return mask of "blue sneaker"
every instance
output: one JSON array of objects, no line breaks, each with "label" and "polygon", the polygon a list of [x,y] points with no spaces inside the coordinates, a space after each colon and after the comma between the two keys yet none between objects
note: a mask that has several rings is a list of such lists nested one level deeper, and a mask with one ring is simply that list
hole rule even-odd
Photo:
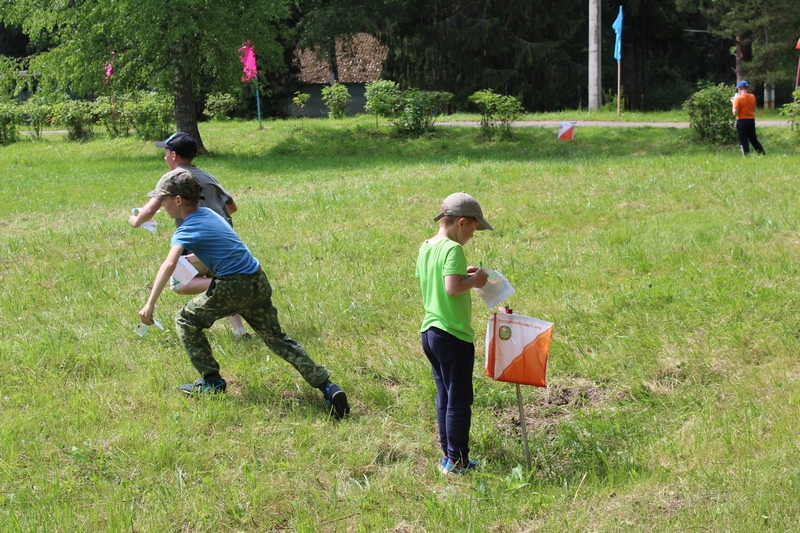
[{"label": "blue sneaker", "polygon": [[224,379],[220,378],[218,381],[208,382],[203,378],[199,378],[192,384],[185,384],[180,386],[180,390],[187,395],[200,394],[220,394],[226,392],[226,383]]},{"label": "blue sneaker", "polygon": [[340,419],[349,414],[350,410],[346,395],[342,389],[337,385],[327,380],[320,388],[324,397],[328,408],[330,412],[336,419]]},{"label": "blue sneaker", "polygon": [[440,466],[441,473],[444,475],[455,474],[464,474],[468,473],[472,470],[475,470],[480,464],[476,461],[472,460],[453,462],[452,459],[447,458],[446,462],[443,460]]}]

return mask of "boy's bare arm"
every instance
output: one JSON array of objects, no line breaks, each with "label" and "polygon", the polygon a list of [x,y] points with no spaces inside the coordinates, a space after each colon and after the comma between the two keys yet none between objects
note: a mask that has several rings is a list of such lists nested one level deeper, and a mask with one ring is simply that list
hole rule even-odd
[{"label": "boy's bare arm", "polygon": [[156,303],[160,295],[167,284],[174,271],[180,257],[183,251],[183,247],[179,245],[175,245],[170,250],[167,257],[159,269],[157,274],[147,302],[144,307],[140,310],[139,315],[142,323],[149,325],[153,325],[153,315]]},{"label": "boy's bare arm", "polygon": [[151,198],[140,210],[138,214],[129,217],[129,224],[135,228],[140,226],[145,222],[153,218],[153,217],[160,208],[162,203],[159,198]]},{"label": "boy's bare arm", "polygon": [[462,278],[461,275],[446,275],[444,278],[445,287],[446,291],[449,296],[456,296],[466,292],[473,288],[482,288],[486,283],[488,279],[488,274],[482,269],[475,269],[472,267],[467,269],[470,274],[467,278]]},{"label": "boy's bare arm", "polygon": [[231,215],[235,213],[238,209],[238,207],[232,197],[230,201],[225,204],[225,207],[228,213],[228,215]]}]

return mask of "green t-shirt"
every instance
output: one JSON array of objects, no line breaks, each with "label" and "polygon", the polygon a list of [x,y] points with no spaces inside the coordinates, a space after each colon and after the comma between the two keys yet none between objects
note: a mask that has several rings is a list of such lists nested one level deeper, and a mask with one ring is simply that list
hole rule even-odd
[{"label": "green t-shirt", "polygon": [[471,324],[472,311],[469,291],[457,296],[449,296],[445,290],[444,276],[457,274],[466,279],[467,273],[467,262],[462,246],[456,242],[446,238],[433,241],[426,241],[420,246],[415,275],[419,278],[425,314],[420,331],[423,332],[434,326],[445,331],[466,342],[474,342],[474,331]]}]

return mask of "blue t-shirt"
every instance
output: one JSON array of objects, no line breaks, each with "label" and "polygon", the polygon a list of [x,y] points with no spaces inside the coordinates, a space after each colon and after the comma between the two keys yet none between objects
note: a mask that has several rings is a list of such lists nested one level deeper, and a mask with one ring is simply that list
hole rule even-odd
[{"label": "blue t-shirt", "polygon": [[180,227],[176,229],[172,237],[171,246],[180,245],[190,253],[194,253],[204,266],[219,277],[238,274],[254,274],[260,267],[258,260],[254,257],[235,231],[222,217],[210,209],[203,207],[189,214]]}]

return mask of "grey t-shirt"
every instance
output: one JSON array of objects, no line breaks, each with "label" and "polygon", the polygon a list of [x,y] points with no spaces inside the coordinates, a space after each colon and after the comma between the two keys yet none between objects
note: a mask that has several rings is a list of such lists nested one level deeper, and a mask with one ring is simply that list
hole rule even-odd
[{"label": "grey t-shirt", "polygon": [[[180,168],[189,172],[198,180],[202,187],[202,193],[203,199],[200,200],[199,207],[207,207],[214,211],[224,218],[230,224],[232,224],[232,220],[226,208],[226,204],[234,199],[215,178],[208,172],[193,165],[181,165]],[[149,197],[157,197],[155,191],[161,190],[162,182],[163,178],[159,180],[154,191],[148,194]],[[175,221],[176,228],[180,226],[184,220],[178,217]]]}]

